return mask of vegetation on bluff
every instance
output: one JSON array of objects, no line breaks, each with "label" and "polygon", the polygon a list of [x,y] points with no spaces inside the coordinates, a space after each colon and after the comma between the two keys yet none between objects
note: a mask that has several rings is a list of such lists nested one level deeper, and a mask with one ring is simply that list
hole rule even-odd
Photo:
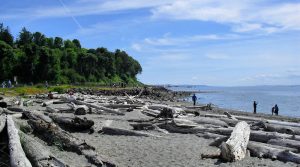
[{"label": "vegetation on bluff", "polygon": [[95,82],[105,84],[120,82],[132,84],[137,83],[136,75],[142,72],[142,69],[139,63],[125,52],[118,49],[113,52],[109,51],[105,48],[101,47],[94,49],[90,49],[82,48],[79,40],[65,40],[60,37],[47,37],[43,34],[39,32],[29,32],[25,27],[21,30],[18,37],[14,40],[14,38],[7,27],[0,23],[0,69],[1,73],[0,77],[0,81],[8,80],[12,80],[16,75],[19,83],[42,83],[46,81],[50,83],[58,83],[63,84],[76,83]]}]

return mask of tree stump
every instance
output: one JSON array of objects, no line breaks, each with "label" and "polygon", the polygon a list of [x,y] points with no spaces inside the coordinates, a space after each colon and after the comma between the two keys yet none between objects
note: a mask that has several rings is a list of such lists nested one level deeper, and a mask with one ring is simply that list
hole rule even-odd
[{"label": "tree stump", "polygon": [[250,127],[246,122],[242,121],[237,124],[233,130],[229,139],[221,144],[221,155],[222,159],[232,162],[233,161],[235,161],[243,159],[246,155],[247,151],[247,147],[250,135]]}]

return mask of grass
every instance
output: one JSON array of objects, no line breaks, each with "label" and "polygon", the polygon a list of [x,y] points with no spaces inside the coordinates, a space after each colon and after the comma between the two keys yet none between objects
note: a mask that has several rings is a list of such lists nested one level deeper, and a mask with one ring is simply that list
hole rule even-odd
[{"label": "grass", "polygon": [[71,85],[67,85],[51,86],[47,89],[45,86],[41,85],[37,85],[33,86],[28,86],[9,88],[0,88],[0,94],[3,94],[7,96],[19,96],[32,95],[44,93],[48,93],[49,91],[61,93],[65,93],[68,90],[72,88],[87,88],[97,90],[119,90],[126,89],[124,90],[132,89],[132,87],[127,87],[123,88],[117,87],[99,86],[89,86],[81,85],[83,86]]}]

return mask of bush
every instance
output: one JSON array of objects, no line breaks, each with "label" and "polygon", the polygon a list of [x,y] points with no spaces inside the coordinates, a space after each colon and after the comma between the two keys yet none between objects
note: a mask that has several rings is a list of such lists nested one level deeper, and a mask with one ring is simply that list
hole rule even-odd
[{"label": "bush", "polygon": [[53,93],[54,92],[59,92],[57,93],[62,94],[66,92],[64,88],[60,87],[56,87],[52,88]]}]

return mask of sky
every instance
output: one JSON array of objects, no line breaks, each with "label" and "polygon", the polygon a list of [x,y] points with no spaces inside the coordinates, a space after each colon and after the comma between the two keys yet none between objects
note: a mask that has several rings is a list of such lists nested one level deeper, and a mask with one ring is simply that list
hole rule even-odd
[{"label": "sky", "polygon": [[68,39],[80,39],[82,47],[89,48],[105,47],[112,51],[119,49],[123,50],[140,62],[144,72],[137,77],[142,82],[148,84],[183,84],[225,86],[272,85],[300,85],[300,0],[158,0],[30,0],[0,0],[0,22],[9,27],[12,33],[16,38],[23,26],[32,32],[40,31],[50,38],[58,36]]}]

